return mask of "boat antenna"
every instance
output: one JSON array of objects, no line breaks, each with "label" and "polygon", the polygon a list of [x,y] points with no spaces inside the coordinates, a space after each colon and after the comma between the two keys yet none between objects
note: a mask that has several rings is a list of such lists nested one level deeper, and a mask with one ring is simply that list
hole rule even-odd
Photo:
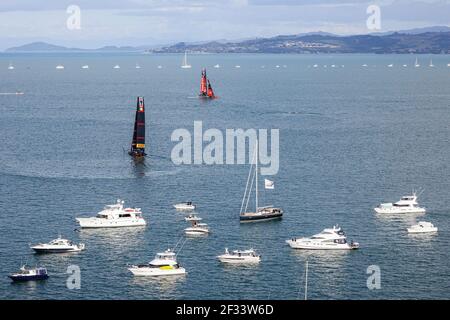
[{"label": "boat antenna", "polygon": [[185,243],[186,243],[188,239],[186,238],[178,251],[175,255],[177,257],[179,252],[181,252],[182,248],[183,248]]}]

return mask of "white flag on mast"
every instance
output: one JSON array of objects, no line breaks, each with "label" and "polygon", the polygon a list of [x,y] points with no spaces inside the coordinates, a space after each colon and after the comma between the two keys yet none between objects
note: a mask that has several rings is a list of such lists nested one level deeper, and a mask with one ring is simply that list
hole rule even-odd
[{"label": "white flag on mast", "polygon": [[274,181],[273,181],[266,179],[265,180],[265,189],[274,189]]}]

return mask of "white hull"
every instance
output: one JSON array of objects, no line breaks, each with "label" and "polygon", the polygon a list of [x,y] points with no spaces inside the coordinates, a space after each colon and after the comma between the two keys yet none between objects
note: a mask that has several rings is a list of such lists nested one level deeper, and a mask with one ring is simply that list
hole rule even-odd
[{"label": "white hull", "polygon": [[195,206],[179,205],[174,205],[174,207],[176,210],[185,211],[190,211],[195,210],[196,207]]},{"label": "white hull", "polygon": [[427,209],[423,208],[397,208],[393,207],[389,208],[384,208],[376,207],[378,208],[374,208],[374,211],[379,214],[425,214]]},{"label": "white hull", "polygon": [[438,231],[438,228],[436,227],[432,228],[423,228],[419,229],[411,228],[407,228],[408,233],[414,234],[425,233],[434,233]]},{"label": "white hull", "polygon": [[294,240],[287,240],[286,242],[288,243],[290,247],[295,249],[316,250],[350,250],[358,248],[352,246],[347,243],[343,244],[331,243],[324,244],[324,243],[313,241],[307,240],[301,241],[303,240],[292,241]]},{"label": "white hull", "polygon": [[191,230],[185,230],[185,234],[188,235],[193,236],[197,236],[208,235],[209,233],[209,231],[205,231]]},{"label": "white hull", "polygon": [[218,258],[222,263],[237,264],[256,264],[260,262],[260,258],[258,257],[240,257],[223,255],[222,256],[218,256]]},{"label": "white hull", "polygon": [[63,253],[76,252],[80,252],[85,249],[77,246],[71,247],[59,247],[59,248],[40,246],[35,246],[30,248],[36,252],[37,253]]},{"label": "white hull", "polygon": [[107,228],[130,227],[135,227],[146,226],[146,223],[144,219],[138,219],[134,218],[130,219],[124,218],[118,219],[114,219],[108,220],[110,219],[94,218],[76,218],[81,228]]},{"label": "white hull", "polygon": [[151,268],[145,268],[147,267],[139,268],[132,268],[134,267],[127,269],[135,276],[168,276],[181,275],[186,274],[186,272],[184,268],[169,269]]}]

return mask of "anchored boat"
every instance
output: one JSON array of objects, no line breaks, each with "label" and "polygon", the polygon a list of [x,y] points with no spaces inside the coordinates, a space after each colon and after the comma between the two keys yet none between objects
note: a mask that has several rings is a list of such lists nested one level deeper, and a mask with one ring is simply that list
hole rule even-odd
[{"label": "anchored boat", "polygon": [[135,276],[161,276],[182,275],[186,273],[185,269],[179,265],[176,259],[176,253],[169,249],[165,251],[156,254],[155,258],[147,264],[134,265],[127,269]]},{"label": "anchored boat", "polygon": [[226,249],[225,247],[225,253],[221,255],[217,256],[217,257],[222,263],[239,264],[252,264],[259,263],[261,259],[260,255],[255,252],[256,251],[252,249],[244,250],[234,250],[230,252],[227,247]]},{"label": "anchored boat", "polygon": [[210,81],[207,77],[206,72],[206,68],[204,68],[203,70],[202,68],[201,79],[199,98],[213,99],[217,98],[215,95],[211,85]]},{"label": "anchored boat", "polygon": [[63,239],[60,234],[58,238],[53,240],[48,243],[41,243],[30,247],[37,253],[60,253],[75,252],[79,252],[85,249],[85,244],[81,243],[80,244],[76,244],[69,240]]},{"label": "anchored boat", "polygon": [[48,273],[46,268],[38,267],[30,269],[27,269],[25,265],[23,265],[20,269],[20,271],[9,275],[9,278],[15,282],[32,281],[41,280],[45,280],[49,278]]},{"label": "anchored boat", "polygon": [[145,110],[144,97],[137,97],[137,104],[136,111],[134,128],[132,141],[130,150],[129,155],[136,159],[142,158],[146,155],[145,150]]},{"label": "anchored boat", "polygon": [[[241,205],[240,220],[241,223],[263,221],[272,220],[282,218],[283,212],[282,208],[278,208],[270,206],[259,207],[258,198],[258,174],[259,176],[258,167],[258,140],[256,140],[256,143],[254,159],[256,159],[255,164],[255,171],[253,175],[252,174],[253,165],[251,165],[246,187]],[[248,212],[247,207],[251,193],[253,182],[253,178],[255,181],[255,212]],[[271,185],[268,189],[274,189]],[[251,181],[250,187],[249,189],[249,184]]]},{"label": "anchored boat", "polygon": [[325,229],[320,233],[308,238],[293,238],[285,242],[291,247],[295,249],[324,250],[351,250],[359,248],[359,243],[351,241],[350,243],[347,242],[347,238],[344,231],[338,226],[333,226],[333,228],[329,228]]}]

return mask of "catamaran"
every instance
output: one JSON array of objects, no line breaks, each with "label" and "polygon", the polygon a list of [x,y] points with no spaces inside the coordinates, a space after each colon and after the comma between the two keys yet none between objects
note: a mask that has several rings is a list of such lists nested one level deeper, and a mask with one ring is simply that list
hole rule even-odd
[{"label": "catamaran", "polygon": [[183,63],[181,67],[181,68],[186,69],[190,69],[192,67],[189,63],[188,65],[187,58],[187,51],[185,51],[183,62]]},{"label": "catamaran", "polygon": [[145,150],[145,110],[144,97],[137,97],[137,103],[135,119],[134,129],[131,147],[129,151],[129,155],[136,159],[142,158],[146,155]]},{"label": "catamaran", "polygon": [[215,99],[216,97],[213,90],[209,80],[207,77],[206,72],[206,68],[202,69],[201,77],[201,81],[199,97],[202,98]]},{"label": "catamaran", "polygon": [[[248,177],[245,191],[241,206],[240,217],[240,223],[263,221],[278,219],[282,217],[283,213],[283,209],[270,206],[259,207],[258,198],[258,140],[256,140],[255,155],[254,154],[255,164],[255,171],[252,175],[253,164],[251,165]],[[255,181],[255,186],[256,190],[255,195],[255,212],[248,212],[247,209],[249,200],[254,179]],[[250,182],[250,188],[248,187]],[[270,189],[274,189],[271,186]]]}]

